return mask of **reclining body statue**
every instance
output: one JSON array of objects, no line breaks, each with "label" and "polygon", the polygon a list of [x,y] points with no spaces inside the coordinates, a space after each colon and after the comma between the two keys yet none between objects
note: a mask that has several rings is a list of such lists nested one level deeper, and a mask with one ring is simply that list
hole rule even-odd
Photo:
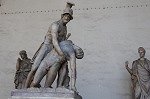
[{"label": "reclining body statue", "polygon": [[82,59],[84,55],[84,54],[83,50],[79,47],[73,44],[74,43],[70,40],[67,40],[60,42],[59,45],[64,54],[64,56],[63,57],[58,54],[55,50],[54,48],[51,52],[50,51],[47,55],[42,61],[37,71],[36,72],[36,73],[32,82],[31,87],[38,87],[39,84],[45,75],[48,74],[47,78],[46,79],[44,87],[51,87],[51,86],[55,79],[58,71],[61,66],[61,65],[66,59],[68,60],[70,64],[71,76],[71,90],[77,91],[76,90],[75,84],[76,82],[76,58],[78,59]]}]

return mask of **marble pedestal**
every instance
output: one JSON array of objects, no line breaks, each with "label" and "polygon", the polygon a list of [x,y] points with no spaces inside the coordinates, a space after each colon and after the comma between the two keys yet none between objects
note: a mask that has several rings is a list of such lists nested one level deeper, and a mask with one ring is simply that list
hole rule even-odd
[{"label": "marble pedestal", "polygon": [[11,92],[11,98],[9,99],[82,99],[82,97],[75,92],[74,91],[63,88],[52,89],[50,88],[27,88],[29,89],[25,89],[15,90]]}]

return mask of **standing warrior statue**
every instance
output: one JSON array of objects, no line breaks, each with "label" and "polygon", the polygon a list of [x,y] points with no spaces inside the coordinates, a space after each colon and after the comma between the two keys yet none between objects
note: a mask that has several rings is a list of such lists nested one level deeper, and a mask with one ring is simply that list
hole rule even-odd
[{"label": "standing warrior statue", "polygon": [[133,95],[132,99],[150,99],[150,61],[148,59],[144,58],[145,56],[146,51],[145,50],[143,47],[139,47],[138,51],[140,58],[134,61],[133,61],[131,70],[128,66],[128,61],[125,62],[125,66],[128,71],[131,75],[132,85],[132,95]]},{"label": "standing warrior statue", "polygon": [[[69,88],[70,77],[69,76],[68,64],[67,60],[65,61],[61,64],[61,67],[58,71],[57,85],[57,87],[62,87]],[[73,5],[74,7],[75,5],[75,4],[71,2],[67,2],[65,10],[64,9],[63,13],[66,13],[66,11],[72,13],[73,15],[73,10],[71,9]],[[71,34],[68,34],[67,38],[65,39],[67,40]]]},{"label": "standing warrior statue", "polygon": [[21,57],[21,59],[19,58],[17,59],[16,68],[15,81],[14,79],[15,87],[16,89],[20,89],[25,88],[25,84],[26,80],[27,77],[29,72],[30,72],[32,66],[31,61],[32,60],[28,58],[25,50],[20,51],[19,53]]},{"label": "standing warrior statue", "polygon": [[[36,71],[38,68],[41,62],[50,51],[54,48],[59,55],[63,57],[64,55],[61,49],[60,50],[59,42],[66,40],[68,38],[67,33],[67,28],[66,24],[71,20],[73,19],[73,12],[71,8],[74,4],[68,3],[70,4],[66,3],[71,7],[68,7],[64,10],[60,20],[53,23],[51,25],[49,28],[44,40],[44,41],[41,45],[39,49],[36,53],[33,58],[34,62],[31,70],[27,78],[26,84],[26,88],[28,88],[30,85],[32,81]],[[68,35],[70,35],[69,33]]]}]

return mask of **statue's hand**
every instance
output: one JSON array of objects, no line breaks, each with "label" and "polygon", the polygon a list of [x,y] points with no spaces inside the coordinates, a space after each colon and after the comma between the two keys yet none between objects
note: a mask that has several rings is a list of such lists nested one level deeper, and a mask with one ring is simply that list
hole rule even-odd
[{"label": "statue's hand", "polygon": [[68,60],[63,56],[60,61],[61,65],[62,64]]},{"label": "statue's hand", "polygon": [[129,62],[127,60],[125,63],[125,67],[128,67]]},{"label": "statue's hand", "polygon": [[66,41],[71,35],[71,33],[68,33],[66,37]]},{"label": "statue's hand", "polygon": [[60,55],[58,56],[60,56],[63,60],[65,56],[63,52],[58,54]]},{"label": "statue's hand", "polygon": [[19,58],[18,57],[17,62],[20,62],[22,60]]},{"label": "statue's hand", "polygon": [[60,57],[59,62],[63,63],[66,59],[65,55],[62,53],[63,54],[58,54]]}]

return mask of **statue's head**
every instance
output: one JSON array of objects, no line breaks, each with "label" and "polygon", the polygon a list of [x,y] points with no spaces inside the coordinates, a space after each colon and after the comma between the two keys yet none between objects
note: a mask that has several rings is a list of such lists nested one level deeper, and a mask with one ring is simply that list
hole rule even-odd
[{"label": "statue's head", "polygon": [[140,47],[139,46],[138,51],[140,58],[144,58],[145,56],[146,51],[145,50],[143,47]]},{"label": "statue's head", "polygon": [[63,11],[63,12],[61,16],[62,21],[67,24],[69,21],[73,19],[73,10],[71,9],[73,5],[74,7],[75,4],[71,2],[67,2],[66,7]]},{"label": "statue's head", "polygon": [[[59,43],[61,48],[64,52],[69,51],[73,52],[74,54],[75,52],[75,57],[78,59],[82,59],[84,57],[84,53],[82,49],[76,45],[70,40],[66,40],[64,41],[63,41]],[[67,50],[70,49],[72,50]]]},{"label": "statue's head", "polygon": [[23,50],[19,52],[20,57],[23,59],[27,58],[27,54],[25,50]]},{"label": "statue's head", "polygon": [[84,53],[82,49],[79,47],[75,45],[73,45],[75,51],[75,55],[77,59],[82,59],[84,57]]},{"label": "statue's head", "polygon": [[63,22],[63,23],[67,24],[69,21],[73,19],[73,10],[69,8],[66,8],[63,12],[62,16],[61,14],[61,18]]}]

